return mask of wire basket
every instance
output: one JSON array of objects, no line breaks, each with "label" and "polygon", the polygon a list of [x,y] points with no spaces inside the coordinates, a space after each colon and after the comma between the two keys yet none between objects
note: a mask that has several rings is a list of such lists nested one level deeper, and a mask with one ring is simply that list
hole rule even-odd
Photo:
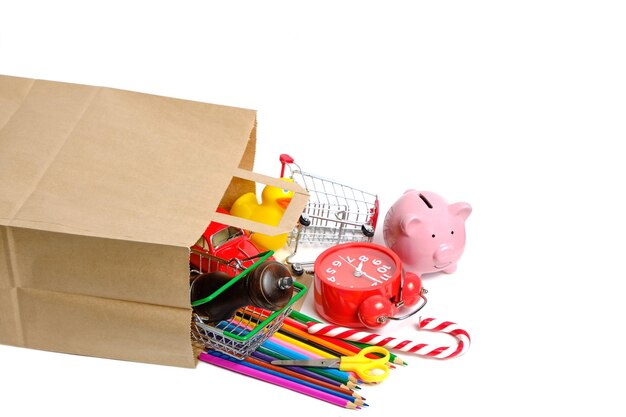
[{"label": "wire basket", "polygon": [[[201,316],[194,312],[192,317],[191,334],[192,340],[200,344],[205,348],[219,351],[238,359],[243,359],[249,356],[267,339],[280,328],[286,316],[291,312],[293,304],[306,294],[306,286],[294,281],[294,292],[291,300],[285,307],[277,311],[271,311],[251,306],[243,307],[236,312],[235,316],[227,320],[223,320],[218,323],[207,323]],[[242,275],[235,279],[242,279],[253,267],[244,268],[241,261],[237,259],[224,260],[207,253],[192,249],[192,255],[200,257],[201,265],[207,264],[213,266],[212,270],[203,272],[211,272],[218,270],[235,277],[245,271]],[[221,292],[228,284],[217,290],[214,294]]]},{"label": "wire basket", "polygon": [[309,194],[309,200],[300,218],[299,224],[289,233],[287,243],[292,250],[290,255],[286,259],[296,274],[301,274],[303,265],[312,265],[314,261],[296,262],[292,260],[296,254],[300,243],[315,245],[329,246],[346,242],[360,242],[371,241],[374,235],[379,212],[379,204],[377,195],[345,185],[329,179],[303,172],[290,156],[284,154],[279,157],[282,165],[281,177],[285,177],[285,167],[289,170],[288,177],[306,189]]}]

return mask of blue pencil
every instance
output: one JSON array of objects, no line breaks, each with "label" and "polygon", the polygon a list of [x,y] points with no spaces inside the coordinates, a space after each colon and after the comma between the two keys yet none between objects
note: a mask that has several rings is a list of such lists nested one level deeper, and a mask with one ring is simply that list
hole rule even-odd
[{"label": "blue pencil", "polygon": [[[288,349],[270,340],[267,340],[261,345],[275,352],[283,355],[291,359],[302,360],[311,359],[311,357],[308,357],[302,354]],[[328,368],[324,368],[328,373],[334,375],[339,378],[347,380],[353,380],[356,379],[348,373],[337,369]]]},{"label": "blue pencil", "polygon": [[332,390],[300,379],[268,369],[245,361],[238,361],[233,358],[218,352],[210,350],[205,352],[214,356],[233,361],[257,370],[263,372],[300,384],[343,398],[349,401],[356,401],[355,397]]},{"label": "blue pencil", "polygon": [[[283,355],[291,359],[311,359],[311,358],[297,352],[288,349],[276,343],[269,340],[267,340],[261,345],[270,350]],[[351,381],[354,383],[358,383],[357,379],[348,373],[337,369],[324,368],[323,372],[332,375],[345,381]],[[233,331],[237,326],[231,323],[221,322],[219,328],[225,331]],[[244,330],[239,334],[243,335],[248,333],[248,331]],[[221,324],[227,324],[222,327]],[[238,331],[243,329],[237,329]]]},{"label": "blue pencil", "polygon": [[[360,387],[351,387],[343,384],[333,379],[324,376],[301,367],[293,366],[285,366],[285,368],[306,376],[334,385],[344,388],[349,389],[353,388],[360,389]],[[273,357],[258,350],[254,352],[253,351],[252,356],[257,359],[269,363],[277,358]]]}]

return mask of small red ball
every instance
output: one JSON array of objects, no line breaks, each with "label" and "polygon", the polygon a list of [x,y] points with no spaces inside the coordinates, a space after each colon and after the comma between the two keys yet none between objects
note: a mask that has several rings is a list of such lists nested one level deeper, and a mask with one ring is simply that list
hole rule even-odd
[{"label": "small red ball", "polygon": [[388,318],[393,316],[395,308],[394,307],[390,300],[381,295],[374,295],[364,300],[359,306],[358,313],[359,320],[367,327],[372,328],[379,328],[387,324]]},{"label": "small red ball", "polygon": [[404,277],[404,281],[402,289],[402,297],[405,306],[409,307],[417,304],[420,298],[422,291],[422,283],[421,278],[417,275],[410,272],[406,272]]}]

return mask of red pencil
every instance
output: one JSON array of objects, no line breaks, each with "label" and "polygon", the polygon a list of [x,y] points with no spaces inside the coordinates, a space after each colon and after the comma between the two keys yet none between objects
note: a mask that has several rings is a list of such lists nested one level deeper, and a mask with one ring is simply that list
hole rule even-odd
[{"label": "red pencil", "polygon": [[202,361],[210,363],[242,374],[274,384],[339,406],[344,408],[357,409],[362,408],[354,403],[343,398],[296,383],[252,368],[250,366],[221,354],[210,352],[201,352],[198,358]]},{"label": "red pencil", "polygon": [[[252,357],[246,357],[245,361],[267,369],[297,378],[332,390],[343,394],[350,395],[359,400],[364,400],[364,398],[348,389],[341,388],[338,386],[332,385],[326,382],[295,372],[284,367],[276,366]],[[356,405],[361,405],[355,401]]]}]

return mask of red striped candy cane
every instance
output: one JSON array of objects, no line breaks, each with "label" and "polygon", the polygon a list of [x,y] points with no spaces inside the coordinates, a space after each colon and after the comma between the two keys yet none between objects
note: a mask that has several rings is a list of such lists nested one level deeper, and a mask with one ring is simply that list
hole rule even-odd
[{"label": "red striped candy cane", "polygon": [[429,357],[440,359],[444,359],[459,356],[466,352],[470,344],[470,337],[467,331],[463,330],[455,323],[448,321],[444,321],[433,318],[420,318],[418,326],[420,330],[443,332],[454,336],[457,340],[457,346],[443,346],[435,347],[427,344],[387,337],[376,334],[328,324],[312,322],[307,323],[309,333],[322,335],[347,340],[382,346],[387,348]]}]

